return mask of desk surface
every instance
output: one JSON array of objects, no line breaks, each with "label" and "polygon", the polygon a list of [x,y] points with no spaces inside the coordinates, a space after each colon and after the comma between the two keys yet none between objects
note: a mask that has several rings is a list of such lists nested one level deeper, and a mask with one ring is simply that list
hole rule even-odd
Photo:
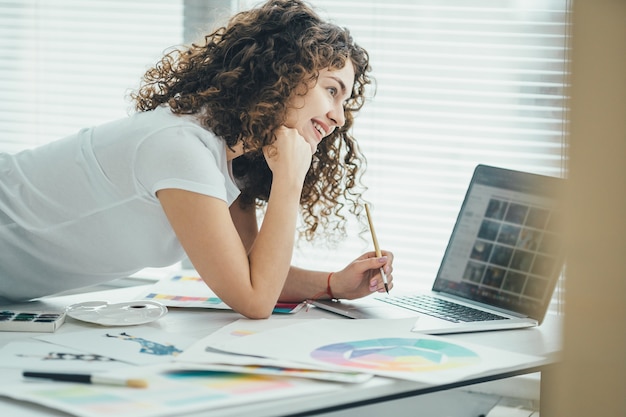
[{"label": "desk surface", "polygon": [[[285,415],[308,415],[424,394],[540,371],[542,365],[554,362],[560,349],[560,319],[549,315],[540,327],[531,329],[464,334],[445,336],[455,340],[493,347],[514,352],[545,357],[545,363],[528,367],[524,366],[466,379],[452,383],[434,386],[415,382],[382,378],[374,378],[366,383],[338,385],[338,389],[326,393],[226,408],[211,411],[211,416],[239,416],[249,413],[257,417]],[[190,309],[170,309],[169,313],[158,321],[159,328],[165,331],[189,336],[198,340],[229,323],[242,318],[239,314],[229,311]],[[117,302],[130,300],[141,294],[145,286],[132,287],[49,298],[26,306],[30,309],[50,309],[61,310],[70,304],[90,300]],[[67,416],[65,413],[31,404],[0,397],[0,415],[18,417]],[[331,319],[343,319],[336,315],[313,308],[290,315],[274,315],[271,320],[324,318]],[[24,341],[39,333],[0,332],[0,346],[15,341]],[[75,330],[85,327],[82,323],[69,317],[61,330],[66,331]],[[206,411],[186,415],[190,417],[206,415]],[[5,376],[18,371],[1,369]],[[9,306],[15,309],[21,305]]]}]

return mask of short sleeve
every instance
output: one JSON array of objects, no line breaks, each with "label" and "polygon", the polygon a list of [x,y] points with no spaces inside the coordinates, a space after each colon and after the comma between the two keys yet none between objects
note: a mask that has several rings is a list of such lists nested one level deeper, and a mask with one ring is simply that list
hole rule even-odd
[{"label": "short sleeve", "polygon": [[140,142],[136,151],[135,168],[135,175],[140,187],[152,196],[156,196],[157,191],[168,188],[176,188],[216,197],[225,201],[230,204],[238,194],[238,190],[231,178],[224,148],[217,138],[211,137],[209,141],[201,136],[210,134],[204,131],[200,132],[200,128],[184,126],[174,126],[159,131],[150,135]]}]

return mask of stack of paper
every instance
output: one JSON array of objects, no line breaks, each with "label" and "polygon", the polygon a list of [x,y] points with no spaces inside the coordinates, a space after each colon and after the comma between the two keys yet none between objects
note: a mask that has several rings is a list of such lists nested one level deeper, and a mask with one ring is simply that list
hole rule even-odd
[{"label": "stack of paper", "polygon": [[243,319],[233,323],[194,344],[175,360],[192,364],[260,365],[377,375],[421,382],[429,384],[438,384],[455,381],[499,369],[512,369],[518,366],[541,361],[542,358],[464,343],[441,337],[418,334],[411,331],[415,319],[379,320],[280,320],[256,321]]},{"label": "stack of paper", "polygon": [[[45,405],[82,417],[144,417],[177,415],[198,410],[220,409],[255,402],[336,391],[340,385],[364,383],[377,375],[431,384],[441,384],[465,379],[496,370],[507,370],[541,361],[540,358],[459,342],[451,338],[424,335],[412,332],[413,319],[383,320],[310,320],[284,319],[254,320],[240,319],[199,340],[194,340],[150,326],[120,327],[100,327],[74,332],[62,332],[39,336],[31,344],[7,345],[0,353],[0,367],[25,369],[80,370],[148,381],[148,388],[114,387],[62,382],[26,381],[7,378],[0,382],[0,394]],[[103,373],[103,368],[114,369]]]}]

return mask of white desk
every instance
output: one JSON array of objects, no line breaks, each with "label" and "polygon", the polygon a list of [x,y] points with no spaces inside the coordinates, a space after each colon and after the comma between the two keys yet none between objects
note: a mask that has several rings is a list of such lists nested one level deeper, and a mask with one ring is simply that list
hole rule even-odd
[{"label": "white desk", "polygon": [[[395,400],[406,398],[425,398],[434,394],[458,388],[519,375],[544,371],[546,366],[555,360],[560,348],[560,322],[554,317],[548,317],[541,327],[533,329],[478,333],[449,336],[456,340],[485,345],[515,352],[546,357],[546,361],[540,365],[518,368],[438,386],[431,386],[420,383],[380,378],[375,378],[366,383],[337,385],[337,390],[329,393],[259,403],[210,411],[210,416],[235,416],[252,415],[256,417],[273,416],[300,416],[321,414],[353,409],[357,407],[390,404]],[[149,324],[168,332],[181,334],[199,339],[242,317],[235,312],[197,309],[171,309],[168,314],[156,322]],[[131,300],[141,293],[145,287],[139,286],[51,298],[27,306],[31,308],[62,310],[66,306],[77,302],[99,300],[114,302]],[[0,397],[0,415],[18,417],[67,416],[65,413],[31,404]],[[312,308],[290,315],[274,315],[271,320],[281,320],[295,318],[341,318],[331,313]],[[0,332],[0,347],[12,341],[25,340],[39,333]],[[73,331],[91,325],[69,318],[59,331]],[[186,415],[190,417],[207,415],[206,411]],[[17,371],[2,369],[1,373]],[[16,309],[18,305],[9,307]]]}]

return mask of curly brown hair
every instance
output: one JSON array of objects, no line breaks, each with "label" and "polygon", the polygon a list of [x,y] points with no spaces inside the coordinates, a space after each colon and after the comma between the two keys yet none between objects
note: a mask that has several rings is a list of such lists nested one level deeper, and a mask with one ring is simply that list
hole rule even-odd
[{"label": "curly brown hair", "polygon": [[148,111],[166,103],[176,114],[196,114],[205,126],[232,148],[239,142],[243,143],[244,155],[233,160],[233,174],[242,188],[239,201],[244,207],[254,204],[262,208],[267,202],[273,176],[263,156],[262,148],[275,140],[275,130],[284,124],[290,98],[295,94],[302,94],[302,86],[312,86],[322,69],[341,70],[350,59],[355,69],[354,87],[345,105],[345,125],[337,129],[319,144],[303,186],[300,202],[303,225],[299,231],[308,241],[321,234],[328,238],[345,237],[346,216],[342,213],[347,202],[349,212],[362,219],[361,198],[365,188],[360,180],[367,162],[350,132],[355,114],[365,103],[366,86],[372,82],[367,73],[371,71],[368,53],[355,43],[348,30],[322,20],[312,9],[300,0],[270,0],[259,7],[233,15],[227,24],[204,37],[204,42],[173,50],[165,55],[155,66],[147,71],[137,92],[131,94],[137,111]]}]

